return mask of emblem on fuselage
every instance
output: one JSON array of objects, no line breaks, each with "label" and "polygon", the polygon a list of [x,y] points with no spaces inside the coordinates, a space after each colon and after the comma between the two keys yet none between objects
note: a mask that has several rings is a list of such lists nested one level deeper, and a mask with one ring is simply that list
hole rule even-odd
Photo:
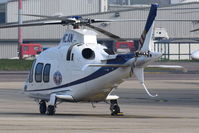
[{"label": "emblem on fuselage", "polygon": [[62,76],[60,72],[58,71],[54,73],[53,78],[54,82],[56,85],[60,85],[62,82]]}]

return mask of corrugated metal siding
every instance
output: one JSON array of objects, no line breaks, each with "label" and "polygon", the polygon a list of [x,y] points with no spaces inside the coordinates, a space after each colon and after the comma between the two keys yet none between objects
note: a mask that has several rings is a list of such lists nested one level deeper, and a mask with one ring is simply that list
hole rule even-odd
[{"label": "corrugated metal siding", "polygon": [[[99,0],[26,0],[28,1],[23,1],[23,13],[26,14],[32,14],[49,15],[53,15],[62,13],[64,15],[75,15],[80,14],[95,13],[100,11],[100,9]],[[18,5],[17,1],[13,2],[9,2],[7,6],[7,12],[8,22],[16,22],[17,20],[17,16],[18,12],[17,11]],[[35,19],[35,17],[31,17],[23,16],[23,20],[30,20]]]},{"label": "corrugated metal siding", "polygon": [[[158,14],[156,19],[173,19],[198,20],[199,16],[199,3],[193,3],[195,4],[190,4],[175,6],[164,8],[159,8],[158,10]],[[196,33],[192,33],[189,31],[193,29],[199,27],[199,23],[198,25],[194,25],[190,20],[189,22],[183,21],[156,21],[155,23],[155,27],[162,27],[166,28],[168,33],[171,38],[198,38],[198,34]],[[115,33],[125,38],[139,38],[141,33],[143,30],[145,23],[144,21],[136,22],[137,21],[133,22],[113,23],[109,24],[109,25],[103,29],[106,29],[113,33]],[[120,12],[120,17],[114,17],[114,13],[113,12],[111,17],[111,15],[106,15],[102,16],[105,18],[118,19],[131,19],[129,18],[138,19],[146,19],[148,14],[148,10],[141,10],[137,11]],[[96,18],[99,16],[95,16]]]},{"label": "corrugated metal siding", "polygon": [[162,6],[169,5],[170,4],[170,0],[131,0],[131,4],[144,4],[157,3],[161,5]]},{"label": "corrugated metal siding", "polygon": [[[19,56],[17,54],[17,41],[7,41],[3,42],[4,41],[0,42],[0,59],[5,58],[10,58]],[[44,42],[40,42],[36,41],[37,42],[31,41],[30,42],[34,43],[38,43],[43,44],[41,45],[45,48],[54,47],[52,46],[56,46],[60,43],[59,42],[55,41]]]},{"label": "corrugated metal siding", "polygon": [[[94,13],[99,12],[100,8],[99,4],[99,0],[48,0],[26,0],[24,1],[23,2],[23,13],[26,14],[34,14],[49,15],[53,15],[62,13],[64,15],[74,15],[81,14]],[[61,37],[67,27],[59,26],[42,26],[40,27],[33,27],[23,28],[23,37],[27,39],[42,39],[47,38],[56,39]],[[16,0],[15,2],[9,2],[7,6],[7,18],[8,22],[16,22],[18,18],[17,15],[17,9],[18,5]],[[16,39],[17,37],[17,30],[16,28],[14,29],[1,29],[0,32],[0,39]],[[38,19],[38,18],[26,16],[23,16],[23,20],[29,20]]]},{"label": "corrugated metal siding", "polygon": [[80,14],[95,13],[100,11],[100,9],[99,0],[67,0],[67,3],[66,0],[60,0],[60,9],[64,14],[65,15],[76,15]]},{"label": "corrugated metal siding", "polygon": [[[24,13],[42,14],[47,15],[51,15],[55,13],[61,12],[66,15],[88,13],[93,12],[97,12],[99,9],[99,0],[73,0],[68,1],[64,0],[56,0],[56,2],[53,0],[29,0],[24,2]],[[193,4],[187,4],[163,8],[159,8],[158,13],[157,19],[199,19],[199,3],[195,3]],[[144,21],[139,22],[137,21],[135,22],[121,22],[109,23],[105,28],[100,24],[95,24],[98,26],[118,35],[124,38],[139,38],[141,33],[143,30],[145,23]],[[168,22],[156,21],[155,27],[162,27],[166,28],[168,33],[171,38],[197,38],[199,34],[195,33],[190,33],[189,31],[195,28],[199,27],[199,25],[194,25],[190,22],[182,22],[176,21]],[[31,39],[57,39],[61,37],[67,27],[57,26],[44,26],[42,27],[32,27],[24,28],[24,38]],[[131,18],[136,19],[146,19],[148,14],[148,10],[139,10],[133,11],[120,12],[120,17],[115,17],[114,13],[92,16],[87,16],[93,19],[93,17],[97,18],[120,19],[127,19]],[[17,29],[2,29],[0,32],[0,39],[17,39]],[[16,14],[16,10],[17,2],[12,2],[8,4],[8,13],[10,17],[9,20],[16,19],[11,15]],[[99,35],[100,38],[108,38],[102,35]],[[23,17],[27,20],[28,18]]]},{"label": "corrugated metal siding", "polygon": [[12,43],[8,42],[10,43],[0,43],[0,58],[10,58],[18,56],[17,55],[17,47],[16,43]]}]

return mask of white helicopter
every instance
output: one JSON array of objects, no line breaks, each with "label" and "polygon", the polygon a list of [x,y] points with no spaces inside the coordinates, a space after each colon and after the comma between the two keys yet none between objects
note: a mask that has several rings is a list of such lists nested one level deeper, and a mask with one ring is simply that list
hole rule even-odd
[{"label": "white helicopter", "polygon": [[[194,60],[199,60],[199,49],[197,51],[196,49],[193,53],[192,51],[191,58]],[[195,29],[190,31],[191,32],[195,32],[199,31],[199,28]],[[195,24],[198,24],[199,22],[198,20],[192,22]]]},{"label": "white helicopter", "polygon": [[27,80],[24,86],[24,93],[39,102],[39,109],[41,114],[54,115],[57,103],[60,102],[90,102],[92,103],[104,101],[110,101],[110,109],[112,115],[118,115],[120,112],[120,108],[117,101],[119,97],[115,95],[111,95],[111,92],[121,83],[127,78],[131,77],[132,73],[134,74],[143,86],[149,96],[154,97],[158,95],[153,95],[149,92],[144,83],[144,67],[153,62],[163,55],[162,53],[156,52],[152,52],[150,47],[153,42],[152,39],[153,28],[158,6],[157,4],[152,4],[144,30],[139,41],[140,45],[139,49],[135,53],[127,54],[116,54],[109,50],[104,46],[97,43],[96,31],[84,29],[80,29],[79,26],[86,26],[103,33],[108,36],[118,40],[122,38],[92,25],[92,23],[109,22],[115,22],[115,20],[91,19],[84,19],[78,16],[74,17],[49,16],[37,15],[30,15],[28,16],[43,17],[49,19],[43,22],[29,22],[21,24],[2,25],[0,28],[5,28],[29,26],[51,25],[56,24],[69,25],[73,25],[74,29],[66,31],[59,45],[42,52],[36,59],[33,64]]},{"label": "white helicopter", "polygon": [[191,55],[192,59],[195,60],[199,60],[199,50],[195,50]]}]

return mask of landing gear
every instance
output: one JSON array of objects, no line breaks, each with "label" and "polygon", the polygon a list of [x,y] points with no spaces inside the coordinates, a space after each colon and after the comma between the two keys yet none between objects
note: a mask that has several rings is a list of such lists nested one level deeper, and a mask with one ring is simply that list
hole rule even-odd
[{"label": "landing gear", "polygon": [[55,106],[51,105],[48,106],[48,110],[47,114],[50,115],[54,115],[55,113]]},{"label": "landing gear", "polygon": [[46,111],[48,115],[54,115],[55,113],[55,106],[53,105],[49,105],[47,109],[46,102],[47,101],[41,100],[39,103],[39,108],[40,114],[46,114]]},{"label": "landing gear", "polygon": [[120,108],[118,104],[117,100],[110,100],[111,105],[110,106],[111,115],[114,116],[121,115]]},{"label": "landing gear", "polygon": [[[55,94],[51,94],[50,97],[50,99],[48,103],[49,104],[47,108],[46,103],[46,101],[45,100],[41,100],[39,103],[39,108],[40,114],[46,114],[46,111],[48,115],[54,115],[56,110],[55,107],[56,109],[56,100],[57,102],[56,95]],[[38,99],[37,101],[39,101]]]},{"label": "landing gear", "polygon": [[55,110],[57,98],[56,99],[56,94],[51,94],[50,97],[50,99],[47,111],[48,111],[47,114],[50,115],[54,115],[56,110]]},{"label": "landing gear", "polygon": [[46,102],[43,100],[42,99],[39,103],[39,106],[40,114],[45,114],[46,112]]}]

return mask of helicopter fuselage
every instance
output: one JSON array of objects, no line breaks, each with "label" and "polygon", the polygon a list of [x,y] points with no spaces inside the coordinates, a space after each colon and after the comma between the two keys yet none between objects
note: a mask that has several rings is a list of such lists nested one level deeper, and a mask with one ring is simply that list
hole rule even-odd
[{"label": "helicopter fuselage", "polygon": [[[108,50],[104,45],[98,44],[96,40],[91,40],[91,42],[87,41],[91,38],[87,38],[86,43],[79,41],[75,41],[73,44],[73,39],[79,35],[80,29],[72,32],[66,33],[63,38],[61,42],[58,46],[49,49],[41,53],[35,61],[29,76],[29,78],[25,84],[25,93],[32,97],[36,99],[44,99],[49,100],[51,94],[55,93],[58,94],[66,94],[72,97],[71,101],[91,101],[89,102],[105,101],[110,92],[120,84],[126,78],[130,77],[131,73],[131,67],[90,67],[86,65],[91,64],[124,64],[134,57],[134,54],[125,54],[121,55],[113,54],[109,54]],[[72,43],[63,44],[64,40]],[[81,34],[85,37],[87,35]],[[79,31],[76,33],[74,32]]]}]

